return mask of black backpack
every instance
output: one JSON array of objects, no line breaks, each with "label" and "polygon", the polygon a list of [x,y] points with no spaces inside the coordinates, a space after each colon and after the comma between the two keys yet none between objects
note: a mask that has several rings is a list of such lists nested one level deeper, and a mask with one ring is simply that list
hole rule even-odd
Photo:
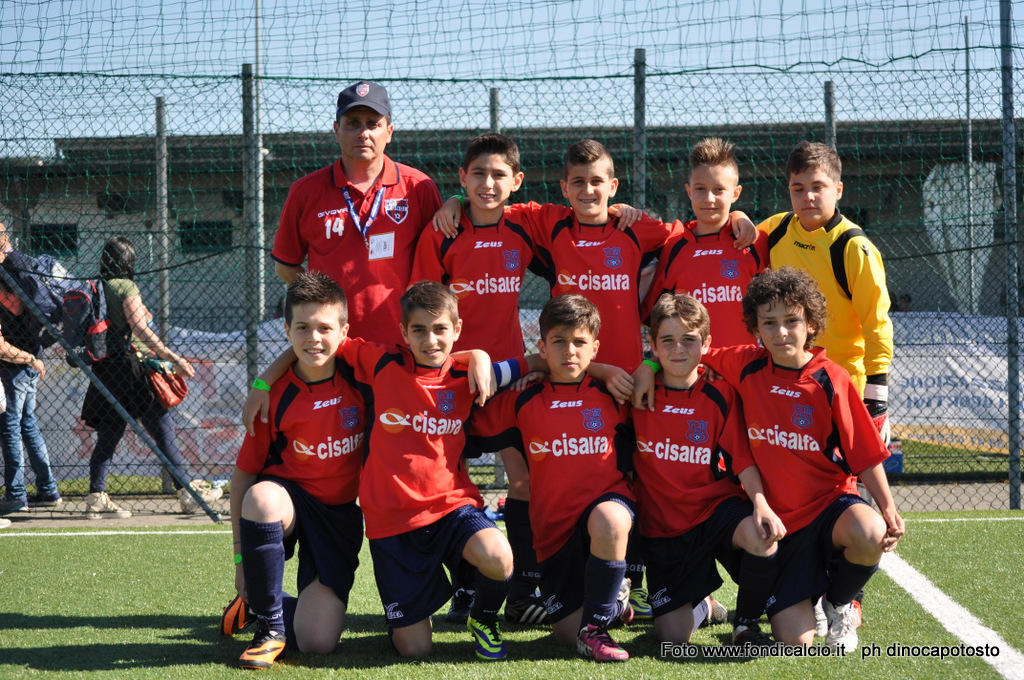
[{"label": "black backpack", "polygon": [[[99,279],[81,281],[78,287],[70,289],[64,294],[62,302],[62,335],[82,361],[88,366],[123,350],[123,342],[119,343],[112,333],[103,281]],[[66,356],[67,364],[78,367],[71,356]]]}]

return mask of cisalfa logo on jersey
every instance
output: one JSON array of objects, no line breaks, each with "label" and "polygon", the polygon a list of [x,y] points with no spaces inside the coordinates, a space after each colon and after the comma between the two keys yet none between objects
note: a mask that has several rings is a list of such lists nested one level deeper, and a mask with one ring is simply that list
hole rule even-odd
[{"label": "cisalfa logo on jersey", "polygon": [[598,274],[589,269],[584,273],[576,274],[567,270],[562,270],[558,273],[556,281],[556,289],[560,294],[572,291],[627,291],[632,290],[632,281],[630,276],[626,274]]},{"label": "cisalfa logo on jersey", "polygon": [[602,454],[610,450],[610,443],[608,437],[600,436],[568,437],[566,433],[562,433],[561,437],[549,441],[536,437],[531,439],[527,448],[531,461],[539,462],[545,459],[549,453],[555,457]]},{"label": "cisalfa logo on jersey", "polygon": [[764,441],[771,445],[794,451],[809,451],[816,452],[821,450],[818,441],[812,435],[784,430],[777,425],[762,428],[756,422],[748,425],[748,438],[753,448],[759,448]]},{"label": "cisalfa logo on jersey", "polygon": [[492,276],[486,272],[482,277],[471,280],[463,278],[452,280],[449,284],[449,289],[458,299],[463,300],[473,293],[484,294],[519,293],[521,285],[521,276]]},{"label": "cisalfa logo on jersey", "polygon": [[381,413],[378,420],[383,430],[391,434],[399,434],[409,427],[417,433],[439,436],[448,435],[457,435],[462,432],[463,423],[461,419],[449,418],[438,418],[429,416],[426,410],[410,416],[398,408],[392,408]]},{"label": "cisalfa logo on jersey", "polygon": [[742,301],[744,294],[743,289],[738,285],[707,285],[706,283],[692,290],[676,289],[675,295],[688,294],[698,301],[704,304],[719,302],[733,302]]},{"label": "cisalfa logo on jersey", "polygon": [[359,449],[362,445],[365,433],[361,432],[354,435],[338,439],[328,436],[326,442],[311,444],[302,439],[296,439],[292,441],[295,459],[301,463],[314,458],[321,460],[341,457]]},{"label": "cisalfa logo on jersey", "polygon": [[662,441],[654,442],[642,437],[636,437],[636,447],[641,459],[646,460],[653,454],[656,459],[671,462],[678,462],[705,465],[709,464],[711,456],[711,449],[705,446],[695,446],[687,444],[675,444],[669,437]]}]

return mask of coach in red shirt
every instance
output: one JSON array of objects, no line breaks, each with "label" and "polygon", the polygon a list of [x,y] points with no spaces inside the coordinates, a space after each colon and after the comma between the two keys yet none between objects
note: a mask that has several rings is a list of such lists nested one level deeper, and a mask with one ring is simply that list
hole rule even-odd
[{"label": "coach in red shirt", "polygon": [[309,269],[324,271],[344,287],[349,299],[350,335],[388,344],[401,342],[399,298],[408,286],[417,239],[440,205],[440,197],[434,182],[419,170],[392,161],[383,151],[392,138],[391,107],[385,87],[371,82],[359,82],[343,90],[338,97],[334,134],[342,152],[339,160],[296,181],[291,187],[282,212],[271,255],[280,278],[289,283],[305,262]]}]

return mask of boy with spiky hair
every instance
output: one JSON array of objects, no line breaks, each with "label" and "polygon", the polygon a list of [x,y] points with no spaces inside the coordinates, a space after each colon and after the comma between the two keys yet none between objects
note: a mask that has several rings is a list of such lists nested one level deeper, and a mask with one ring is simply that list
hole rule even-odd
[{"label": "boy with spiky hair", "polygon": [[[506,204],[512,193],[519,189],[524,178],[517,143],[505,135],[490,133],[477,137],[469,144],[458,172],[466,203],[455,237],[447,237],[441,231],[427,230],[420,237],[411,281],[430,280],[442,282],[459,298],[459,314],[466,322],[456,348],[481,348],[493,357],[522,356],[524,347],[518,304],[522,280],[533,259],[534,242],[525,227],[509,218]],[[504,523],[516,560],[505,611],[505,620],[514,623],[547,624],[546,610],[536,591],[539,576],[528,512],[529,504],[528,473],[518,453],[509,449],[501,453],[509,481]],[[453,623],[465,623],[473,598],[471,576],[458,567],[452,577],[457,590],[445,619]]]},{"label": "boy with spiky hair", "polygon": [[687,643],[695,626],[693,607],[723,584],[715,563],[717,559],[739,585],[732,644],[773,644],[770,638],[761,632],[758,623],[775,580],[776,544],[786,530],[765,499],[760,476],[747,441],[742,407],[736,391],[722,381],[711,384],[705,380],[700,364],[711,343],[709,311],[692,296],[663,294],[651,312],[651,349],[663,368],[656,385],[657,411],[635,410],[632,415],[636,446],[633,461],[639,512],[638,528],[652,601],[655,629],[661,642]]},{"label": "boy with spiky hair", "polygon": [[[741,394],[754,461],[761,474],[766,498],[785,526],[786,536],[779,542],[777,581],[766,606],[775,639],[789,645],[813,643],[816,625],[813,604],[821,595],[827,620],[826,643],[849,652],[857,647],[856,612],[850,603],[875,572],[883,552],[893,550],[906,528],[893,500],[882,465],[889,453],[849,374],[812,343],[825,327],[826,303],[814,280],[803,270],[785,267],[755,276],[742,303],[745,323],[764,345],[710,349],[703,362],[722,375]],[[856,493],[858,476],[879,507],[880,515]],[[645,391],[644,384],[638,384],[638,394]]]},{"label": "boy with spiky hair", "polygon": [[473,445],[485,450],[512,445],[521,452],[529,468],[531,494],[530,515],[541,572],[540,587],[558,642],[575,645],[580,654],[600,662],[626,660],[630,656],[608,635],[609,626],[632,619],[625,559],[627,544],[635,510],[635,499],[625,475],[628,446],[624,410],[600,382],[588,376],[586,371],[599,347],[600,315],[595,304],[580,295],[568,294],[550,299],[541,312],[539,350],[550,372],[545,380],[522,391],[502,393],[479,413],[473,424]]},{"label": "boy with spiky hair", "polygon": [[751,278],[765,268],[767,260],[767,235],[759,231],[755,243],[742,248],[733,247],[730,210],[742,192],[740,184],[734,144],[719,138],[704,138],[694,146],[689,157],[689,177],[685,187],[695,218],[684,225],[678,224],[659,254],[655,276],[643,307],[642,316],[647,319],[652,307],[664,293],[688,294],[704,304],[713,322],[712,346],[721,347],[753,343],[753,339],[742,322],[742,297]]},{"label": "boy with spiky hair", "polygon": [[[343,289],[322,272],[298,272],[287,288],[284,326],[295,362],[270,390],[273,423],[256,422],[255,435],[245,436],[232,477],[231,514],[235,553],[237,597],[227,606],[221,630],[230,635],[258,616],[253,640],[238,661],[243,669],[267,669],[288,645],[307,653],[329,654],[335,648],[342,630],[362,539],[363,514],[356,503],[366,424],[365,399],[353,385],[352,369],[334,356],[348,334],[347,301]],[[298,599],[284,597],[282,588],[285,563],[299,547]]]}]

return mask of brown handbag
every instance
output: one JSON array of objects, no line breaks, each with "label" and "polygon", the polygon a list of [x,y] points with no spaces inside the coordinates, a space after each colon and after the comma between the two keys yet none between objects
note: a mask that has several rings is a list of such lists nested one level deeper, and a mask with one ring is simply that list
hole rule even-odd
[{"label": "brown handbag", "polygon": [[188,386],[184,378],[176,372],[172,363],[168,361],[148,357],[145,361],[149,381],[156,398],[165,408],[171,408],[181,403],[188,393]]}]

